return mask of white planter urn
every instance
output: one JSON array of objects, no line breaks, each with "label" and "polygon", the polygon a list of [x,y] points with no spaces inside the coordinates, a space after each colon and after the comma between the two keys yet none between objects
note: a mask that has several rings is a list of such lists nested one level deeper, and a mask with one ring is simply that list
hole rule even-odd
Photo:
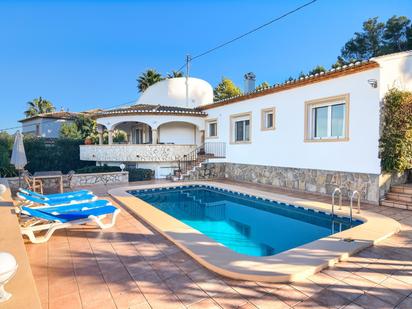
[{"label": "white planter urn", "polygon": [[17,270],[18,266],[17,262],[13,255],[7,252],[0,252],[0,303],[4,302],[10,299],[12,295],[10,293],[6,292],[4,287],[7,282],[13,277]]}]

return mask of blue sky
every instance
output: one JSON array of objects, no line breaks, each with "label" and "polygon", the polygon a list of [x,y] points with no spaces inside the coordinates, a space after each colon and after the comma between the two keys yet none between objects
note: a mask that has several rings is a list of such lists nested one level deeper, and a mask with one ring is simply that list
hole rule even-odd
[{"label": "blue sky", "polygon": [[[255,27],[308,1],[251,1],[164,1],[35,1],[0,1],[0,107],[0,129],[18,125],[17,120],[23,118],[26,102],[40,95],[52,101],[57,108],[68,108],[71,112],[97,108],[106,108],[138,98],[136,78],[140,72],[153,67],[164,74],[183,65],[186,53],[194,55]],[[412,0],[320,0],[316,3],[242,40],[193,62],[191,74],[208,81],[215,86],[223,76],[229,77],[242,87],[242,74],[253,70],[259,82],[267,81],[272,84],[311,69],[318,64],[329,66],[336,60],[342,46],[355,32],[360,30],[362,22],[370,17],[379,16],[383,21],[394,15],[405,15],[412,19]]]}]

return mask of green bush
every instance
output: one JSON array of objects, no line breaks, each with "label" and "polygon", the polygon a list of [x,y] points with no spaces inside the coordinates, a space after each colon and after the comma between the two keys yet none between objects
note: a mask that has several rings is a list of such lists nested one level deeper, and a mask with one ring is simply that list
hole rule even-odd
[{"label": "green bush", "polygon": [[380,140],[380,151],[381,165],[383,170],[389,172],[403,172],[408,169],[412,168],[412,92],[402,91],[395,89],[391,89],[385,96],[382,111],[383,130]]},{"label": "green bush", "polygon": [[83,144],[83,141],[79,139],[66,139],[68,138],[50,139],[28,136],[24,138],[24,144],[28,163],[25,168],[30,172],[33,173],[37,171],[47,171],[56,170],[65,173],[71,170],[75,170],[91,164],[91,162],[80,160],[80,150],[79,146]]},{"label": "green bush", "polygon": [[[59,139],[49,139],[27,135],[24,138],[24,144],[27,160],[28,162],[25,168],[30,172],[33,173],[37,171],[62,171],[64,174],[71,170],[75,170],[94,163],[90,162],[80,160],[80,150],[79,146],[84,142],[82,140],[61,138]],[[14,140],[13,136],[6,133],[0,133],[0,175],[6,177],[16,176],[17,174],[14,168],[10,163],[10,159]]]},{"label": "green bush", "polygon": [[154,175],[154,171],[150,169],[136,168],[131,168],[126,170],[129,172],[129,181],[136,181],[151,180]]},{"label": "green bush", "polygon": [[115,166],[110,166],[104,165],[102,166],[87,166],[76,170],[76,173],[82,174],[87,173],[98,173],[113,172],[117,172],[122,170],[119,167]]},{"label": "green bush", "polygon": [[14,141],[13,140],[12,136],[8,134],[5,132],[0,132],[0,177],[3,176],[8,177],[17,175],[17,173],[13,165],[10,164],[11,153]]}]

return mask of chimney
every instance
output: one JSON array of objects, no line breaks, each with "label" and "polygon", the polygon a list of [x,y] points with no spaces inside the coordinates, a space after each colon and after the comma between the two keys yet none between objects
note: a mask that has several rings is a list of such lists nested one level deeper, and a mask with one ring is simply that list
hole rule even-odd
[{"label": "chimney", "polygon": [[255,86],[256,76],[253,72],[249,72],[244,75],[244,92],[247,93],[252,92],[255,90]]}]

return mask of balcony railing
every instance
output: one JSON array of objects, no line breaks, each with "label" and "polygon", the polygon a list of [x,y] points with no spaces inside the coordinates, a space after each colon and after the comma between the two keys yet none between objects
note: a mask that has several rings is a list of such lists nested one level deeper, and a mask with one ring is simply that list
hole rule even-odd
[{"label": "balcony railing", "polygon": [[176,161],[176,159],[194,151],[198,147],[195,145],[185,145],[163,144],[114,144],[110,145],[80,145],[80,159],[87,161],[116,162],[171,162]]}]

